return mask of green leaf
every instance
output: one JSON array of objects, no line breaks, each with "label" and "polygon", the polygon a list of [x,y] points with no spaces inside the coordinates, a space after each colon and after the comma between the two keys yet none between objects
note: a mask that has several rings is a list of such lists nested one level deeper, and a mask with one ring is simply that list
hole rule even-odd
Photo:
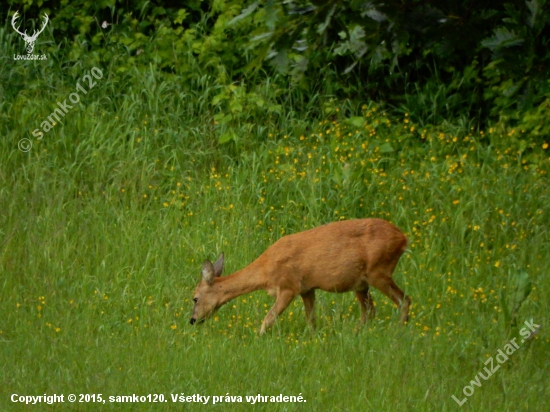
[{"label": "green leaf", "polygon": [[505,294],[501,290],[499,294],[500,305],[503,313],[505,324],[506,326],[510,325],[511,321],[510,311],[509,310],[508,305],[505,298]]},{"label": "green leaf", "polygon": [[317,34],[321,35],[325,33],[331,22],[332,18],[337,6],[335,3],[327,15],[324,22],[317,26]]},{"label": "green leaf", "polygon": [[224,100],[228,98],[227,94],[223,92],[213,97],[212,101],[212,105],[216,106],[222,100]]},{"label": "green leaf", "polygon": [[363,13],[366,15],[370,18],[379,23],[385,21],[388,17],[383,13],[373,8],[372,8]]},{"label": "green leaf", "polygon": [[231,129],[220,136],[218,140],[220,144],[224,144],[229,142],[232,141],[236,141],[237,139],[237,135]]},{"label": "green leaf", "polygon": [[501,27],[494,30],[495,34],[491,37],[486,39],[481,42],[481,45],[488,48],[492,50],[497,50],[506,47],[510,47],[522,44],[524,43],[524,39],[518,37],[513,31],[509,31],[507,28]]},{"label": "green leaf", "polygon": [[391,145],[390,143],[385,143],[381,145],[379,149],[380,153],[389,153],[394,151],[394,149]]},{"label": "green leaf", "polygon": [[267,31],[269,32],[264,32],[255,36],[254,36],[250,39],[250,43],[256,42],[270,37],[273,33],[272,31]]},{"label": "green leaf", "polygon": [[532,289],[532,285],[528,275],[526,272],[522,272],[516,275],[515,283],[516,289],[515,287],[515,292],[512,299],[513,305],[513,313],[518,311],[522,303],[527,299]]},{"label": "green leaf", "polygon": [[230,104],[230,109],[232,113],[238,113],[242,112],[243,108],[242,104],[236,101],[232,101]]},{"label": "green leaf", "polygon": [[514,276],[514,288],[509,297],[510,301],[511,309],[510,311],[503,296],[501,296],[501,305],[503,309],[506,325],[514,327],[517,325],[517,321],[516,316],[521,306],[529,295],[532,289],[532,285],[528,274],[524,270]]},{"label": "green leaf", "polygon": [[354,116],[346,120],[347,123],[355,127],[359,128],[363,126],[365,121],[366,120],[362,117],[358,116]]},{"label": "green leaf", "polygon": [[242,10],[241,14],[238,15],[231,20],[229,21],[227,25],[230,26],[241,20],[242,20],[250,15],[255,11],[259,4],[259,2],[255,2],[243,10]]},{"label": "green leaf", "polygon": [[268,111],[271,112],[278,113],[280,114],[282,110],[282,106],[278,104],[271,104],[270,106],[269,104]]},{"label": "green leaf", "polygon": [[177,24],[182,24],[183,20],[189,15],[185,9],[182,9],[178,10],[177,16],[174,20],[174,23]]},{"label": "green leaf", "polygon": [[214,120],[221,124],[224,124],[232,120],[232,116],[231,114],[219,113],[214,116]]},{"label": "green leaf", "polygon": [[536,0],[531,0],[533,1],[526,1],[526,4],[528,8],[531,13],[527,20],[528,24],[531,28],[534,28],[538,18],[541,10],[541,6],[540,2]]},{"label": "green leaf", "polygon": [[275,6],[276,2],[273,0],[268,0],[266,4],[265,11],[266,13],[265,20],[264,20],[267,28],[271,31],[275,29],[276,23],[277,23],[279,19],[277,14],[278,10]]},{"label": "green leaf", "polygon": [[289,64],[290,60],[288,58],[286,50],[280,50],[270,61],[270,63],[281,73],[287,73]]}]

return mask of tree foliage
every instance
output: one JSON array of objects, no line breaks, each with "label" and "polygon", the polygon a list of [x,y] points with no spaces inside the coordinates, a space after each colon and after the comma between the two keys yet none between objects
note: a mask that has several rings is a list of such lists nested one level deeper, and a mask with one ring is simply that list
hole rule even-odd
[{"label": "tree foliage", "polygon": [[266,59],[278,70],[291,75],[298,80],[313,78],[305,73],[326,73],[327,65],[332,68],[337,82],[354,81],[363,95],[374,99],[403,103],[411,91],[433,93],[434,83],[443,85],[446,104],[455,104],[450,114],[464,113],[464,109],[471,109],[467,114],[485,118],[490,112],[494,115],[505,113],[507,109],[522,110],[531,108],[549,97],[547,92],[549,69],[547,47],[550,36],[549,26],[550,10],[545,0],[515,0],[503,2],[487,0],[410,1],[394,0],[350,1],[328,0],[274,2],[270,0],[259,0],[246,7],[230,24],[250,18],[258,24],[248,44],[256,51],[256,57],[248,67],[259,68]]},{"label": "tree foliage", "polygon": [[54,1],[8,0],[10,7],[0,10],[7,26],[14,11],[21,11],[26,26],[42,12],[47,12],[51,19],[49,51],[66,66],[76,71],[83,61],[93,64],[116,60],[121,75],[136,67],[148,68],[151,63],[167,73],[176,73],[195,83],[206,75],[221,88],[212,98],[212,104],[229,112],[217,120],[233,121],[246,111],[265,107],[276,112],[277,102],[265,103],[250,86],[265,81],[266,76],[253,80],[253,73],[281,74],[281,87],[287,87],[285,75],[309,95],[316,93],[358,101],[375,100],[408,112],[421,123],[435,123],[460,116],[484,122],[503,119],[541,136],[550,132],[540,120],[549,114],[550,96],[548,49],[550,8],[546,0],[476,0],[291,0],[283,1],[194,0],[181,3],[172,1],[112,0],[59,2]]}]

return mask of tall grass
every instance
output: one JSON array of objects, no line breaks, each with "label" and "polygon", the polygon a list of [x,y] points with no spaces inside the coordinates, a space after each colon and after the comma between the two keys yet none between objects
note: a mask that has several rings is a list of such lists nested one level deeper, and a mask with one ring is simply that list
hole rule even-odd
[{"label": "tall grass", "polygon": [[[550,246],[549,193],[546,169],[525,163],[521,154],[487,142],[487,137],[466,127],[438,126],[424,129],[406,116],[394,119],[369,103],[357,108],[319,96],[304,100],[329,109],[325,118],[311,106],[299,110],[300,91],[284,96],[265,87],[263,96],[282,106],[280,112],[257,111],[248,135],[234,122],[240,140],[218,144],[223,125],[217,124],[211,101],[221,87],[198,71],[194,84],[179,82],[177,74],[163,74],[154,67],[117,75],[115,62],[102,68],[105,77],[40,141],[30,134],[75,87],[76,82],[90,67],[62,72],[53,61],[46,71],[38,62],[11,62],[0,70],[5,98],[2,103],[0,154],[0,367],[1,375],[0,403],[2,410],[26,410],[30,407],[10,402],[11,393],[26,395],[81,393],[111,395],[182,394],[222,395],[304,395],[305,404],[258,404],[261,410],[457,410],[453,395],[462,400],[462,389],[517,332],[526,319],[544,326],[534,339],[526,341],[461,407],[466,410],[537,410],[549,402],[547,354],[549,349],[547,255]],[[266,336],[256,334],[272,299],[259,292],[233,300],[201,327],[188,326],[192,295],[203,261],[225,251],[228,274],[248,264],[279,237],[329,222],[371,216],[389,219],[409,236],[409,249],[399,263],[394,277],[413,299],[410,323],[400,328],[397,311],[386,297],[374,290],[378,317],[366,326],[358,329],[359,309],[353,294],[318,293],[318,329],[309,331],[300,301],[293,302]],[[533,289],[516,314],[519,325],[511,329],[504,312],[517,302],[515,286],[521,273],[527,273]],[[59,405],[59,409],[173,410],[172,401],[164,404]],[[27,154],[17,150],[17,141],[23,137],[33,138],[33,147]],[[226,410],[248,409],[246,402],[223,405]],[[56,410],[53,406],[39,405],[35,410]],[[491,135],[495,141],[507,136]]]}]

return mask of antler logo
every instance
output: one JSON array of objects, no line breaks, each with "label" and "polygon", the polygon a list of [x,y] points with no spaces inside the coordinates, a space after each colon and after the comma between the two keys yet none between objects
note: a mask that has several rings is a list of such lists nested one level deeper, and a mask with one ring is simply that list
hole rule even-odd
[{"label": "antler logo", "polygon": [[19,17],[19,13],[17,12],[13,15],[12,22],[12,26],[17,33],[21,35],[27,46],[26,49],[28,54],[32,54],[35,44],[36,40],[41,33],[42,33],[46,26],[49,20],[48,15],[44,13],[43,17],[44,21],[43,25],[37,33],[35,30],[32,36],[27,35],[25,30],[25,32],[19,31],[15,24],[18,17]]}]

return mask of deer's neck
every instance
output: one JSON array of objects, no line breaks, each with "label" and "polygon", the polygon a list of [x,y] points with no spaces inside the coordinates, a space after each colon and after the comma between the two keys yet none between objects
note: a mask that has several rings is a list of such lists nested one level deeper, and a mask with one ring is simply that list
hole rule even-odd
[{"label": "deer's neck", "polygon": [[221,296],[220,304],[224,304],[237,297],[258,290],[265,288],[265,283],[261,267],[253,262],[252,264],[228,276],[215,278],[215,286],[218,292]]}]

